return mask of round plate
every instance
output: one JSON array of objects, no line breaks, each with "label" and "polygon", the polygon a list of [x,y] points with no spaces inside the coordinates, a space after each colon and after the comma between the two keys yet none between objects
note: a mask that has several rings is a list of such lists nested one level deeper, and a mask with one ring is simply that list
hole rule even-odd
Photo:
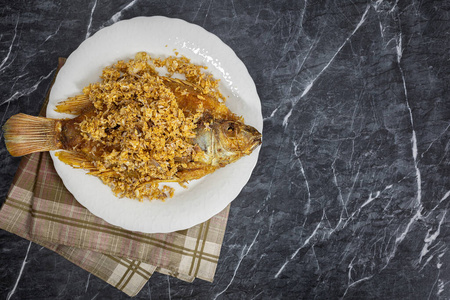
[{"label": "round plate", "polygon": [[[154,57],[163,57],[175,55],[175,51],[191,59],[193,63],[208,66],[207,71],[220,81],[221,92],[228,98],[226,103],[230,110],[244,117],[246,123],[253,126],[262,132],[262,118],[260,101],[253,81],[244,65],[232,50],[217,37],[198,26],[181,20],[157,16],[158,17],[140,17],[119,22],[98,32],[83,42],[69,57],[57,76],[50,95],[47,116],[51,118],[61,118],[69,116],[54,111],[56,104],[70,97],[81,93],[83,88],[90,83],[98,81],[103,68],[120,60],[127,60],[134,57],[136,52],[145,51]],[[176,189],[174,197],[163,201],[156,200],[140,202],[132,199],[116,197],[108,186],[104,185],[97,177],[86,175],[86,171],[73,168],[63,163],[51,152],[55,168],[67,188],[82,205],[95,215],[114,225],[130,230],[148,233],[163,233],[186,229],[205,221],[221,211],[236,197],[247,182],[257,161],[260,146],[250,155],[242,158],[238,161],[198,180],[189,182],[187,190],[176,184],[172,186]]]}]

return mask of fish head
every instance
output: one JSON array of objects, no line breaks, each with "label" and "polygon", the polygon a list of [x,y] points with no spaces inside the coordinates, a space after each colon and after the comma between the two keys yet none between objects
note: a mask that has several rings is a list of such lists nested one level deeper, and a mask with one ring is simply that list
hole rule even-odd
[{"label": "fish head", "polygon": [[202,150],[202,155],[196,158],[198,161],[214,167],[221,167],[234,162],[243,156],[251,154],[262,142],[262,135],[258,130],[251,126],[239,121],[229,120],[217,120],[207,125],[200,125],[197,131],[196,136],[192,142]]},{"label": "fish head", "polygon": [[216,132],[216,136],[217,136],[223,149],[230,152],[234,152],[244,154],[250,154],[255,148],[261,144],[262,140],[261,141],[262,135],[258,130],[251,126],[238,121],[224,121],[220,122],[217,122]]},{"label": "fish head", "polygon": [[262,136],[260,132],[252,126],[244,124],[243,122],[237,121],[226,120],[224,121],[216,121],[212,126],[215,141],[213,150],[216,164],[225,165],[233,162],[245,155],[251,154],[262,142]]}]

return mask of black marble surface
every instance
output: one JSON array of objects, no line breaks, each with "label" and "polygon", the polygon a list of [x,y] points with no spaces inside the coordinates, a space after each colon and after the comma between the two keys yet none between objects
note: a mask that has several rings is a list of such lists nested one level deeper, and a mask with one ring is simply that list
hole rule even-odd
[{"label": "black marble surface", "polygon": [[[258,164],[249,183],[232,205],[226,234],[214,283],[197,280],[191,284],[163,275],[155,274],[135,299],[450,299],[450,169],[449,165],[450,109],[450,1],[361,1],[124,1],[87,0],[81,1],[1,1],[0,5],[0,124],[15,113],[37,114],[53,77],[58,56],[67,56],[85,39],[100,29],[117,21],[139,16],[161,15],[185,20],[199,25],[218,36],[234,50],[247,67],[256,84],[261,101],[264,120],[264,140]],[[35,244],[4,231],[0,231],[0,299],[106,299],[127,298],[124,294],[52,252]],[[2,139],[0,147],[0,204],[4,200],[20,160],[8,156]]]}]

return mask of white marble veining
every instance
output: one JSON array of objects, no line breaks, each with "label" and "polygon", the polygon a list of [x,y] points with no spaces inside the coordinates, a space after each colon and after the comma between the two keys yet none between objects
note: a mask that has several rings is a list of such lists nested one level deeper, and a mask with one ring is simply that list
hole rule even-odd
[{"label": "white marble veining", "polygon": [[31,248],[32,242],[29,242],[28,248],[22,263],[16,280],[14,285],[10,291],[8,293],[6,299],[9,300],[14,294],[21,278],[26,264],[27,264],[27,260],[30,248]]},{"label": "white marble veining", "polygon": [[255,236],[253,240],[250,245],[244,245],[240,254],[238,262],[234,270],[233,275],[230,280],[230,281],[226,287],[222,291],[215,295],[216,296],[212,299],[217,299],[220,295],[224,294],[231,285],[232,284],[238,270],[243,260],[248,254],[251,249],[255,243],[260,232],[261,231],[258,231]]}]

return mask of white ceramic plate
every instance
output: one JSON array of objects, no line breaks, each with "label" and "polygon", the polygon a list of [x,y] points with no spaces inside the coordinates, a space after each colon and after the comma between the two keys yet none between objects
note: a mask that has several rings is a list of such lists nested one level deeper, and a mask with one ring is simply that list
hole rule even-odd
[{"label": "white ceramic plate", "polygon": [[[246,123],[255,127],[261,132],[263,124],[260,101],[253,81],[244,65],[232,50],[217,37],[198,26],[182,20],[158,17],[140,17],[120,22],[99,31],[80,45],[69,57],[57,77],[50,95],[47,116],[51,118],[68,117],[54,111],[56,104],[70,96],[80,94],[83,87],[98,80],[103,68],[121,59],[126,60],[134,57],[136,52],[145,51],[156,57],[174,56],[174,50],[187,57],[194,63],[208,66],[208,71],[221,81],[221,92],[228,97],[227,105],[232,111],[244,117]],[[86,175],[86,171],[73,168],[63,163],[51,152],[55,167],[67,188],[79,202],[95,215],[114,225],[130,230],[151,233],[162,233],[186,229],[207,220],[222,210],[236,197],[247,182],[257,161],[259,150],[259,146],[252,154],[201,179],[190,182],[187,189],[174,185],[176,189],[174,197],[163,202],[158,200],[140,202],[132,199],[115,197],[110,188],[103,184],[97,177]]]}]

